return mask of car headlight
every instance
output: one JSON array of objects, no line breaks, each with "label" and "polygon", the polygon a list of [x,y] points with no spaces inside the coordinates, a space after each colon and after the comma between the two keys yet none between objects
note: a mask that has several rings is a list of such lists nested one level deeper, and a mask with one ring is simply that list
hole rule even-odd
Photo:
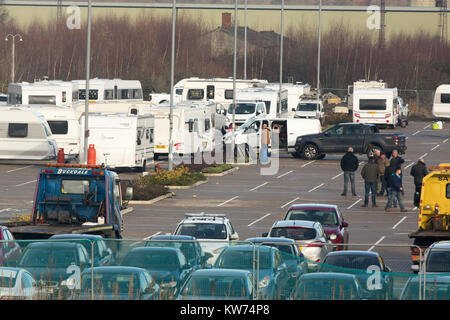
[{"label": "car headlight", "polygon": [[169,281],[171,282],[161,283],[160,286],[162,289],[170,289],[176,287],[177,283],[177,281]]},{"label": "car headlight", "polygon": [[260,280],[258,284],[260,289],[263,288],[267,287],[269,285],[270,281],[270,277],[268,276],[265,277],[261,280]]}]

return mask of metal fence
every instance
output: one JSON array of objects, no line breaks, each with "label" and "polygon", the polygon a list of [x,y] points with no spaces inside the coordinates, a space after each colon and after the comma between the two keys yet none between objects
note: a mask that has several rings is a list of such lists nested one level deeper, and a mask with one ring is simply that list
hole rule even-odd
[{"label": "metal fence", "polygon": [[[141,240],[98,239],[93,240],[73,239],[57,239],[33,241],[1,241],[0,246],[2,251],[0,273],[0,299],[64,300],[155,299],[272,299],[308,300],[313,299],[338,300],[366,300],[370,299],[397,300],[444,300],[450,298],[450,266],[450,252],[435,258],[441,263],[439,270],[422,267],[423,253],[420,248],[410,245],[394,245],[348,244],[339,248],[334,244],[328,245],[286,240],[268,242],[261,239],[257,242]],[[411,272],[411,248],[416,248],[419,253],[419,273]]]}]

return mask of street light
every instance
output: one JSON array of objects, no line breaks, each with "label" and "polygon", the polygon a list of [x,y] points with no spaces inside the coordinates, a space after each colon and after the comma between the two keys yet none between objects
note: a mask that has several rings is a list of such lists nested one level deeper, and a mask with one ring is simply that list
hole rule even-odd
[{"label": "street light", "polygon": [[[84,144],[84,164],[87,164],[88,158],[88,148],[89,128],[88,124],[89,110],[89,86],[90,74],[91,42],[91,10],[92,0],[88,0],[88,16],[87,27],[86,50],[86,73],[85,96],[85,121]],[[81,163],[81,158],[80,161]]]},{"label": "street light", "polygon": [[321,18],[322,4],[322,0],[319,0],[319,11],[318,30],[318,50],[317,57],[318,61],[317,68],[317,92],[319,98],[320,96],[320,50],[321,30]]},{"label": "street light", "polygon": [[8,38],[11,37],[13,41],[12,44],[12,58],[11,77],[11,82],[14,83],[14,76],[15,72],[14,68],[15,64],[15,38],[18,37],[21,42],[23,41],[22,36],[19,34],[14,35],[10,34],[8,34],[5,39],[5,41],[8,41]]}]

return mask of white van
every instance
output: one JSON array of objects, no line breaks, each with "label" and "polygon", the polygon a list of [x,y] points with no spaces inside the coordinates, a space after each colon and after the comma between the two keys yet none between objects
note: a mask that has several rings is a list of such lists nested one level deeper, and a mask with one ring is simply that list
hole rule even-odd
[{"label": "white van", "polygon": [[[267,115],[266,110],[266,106],[264,102],[244,101],[236,101],[235,118],[235,122],[236,126],[239,126],[246,122],[250,118],[261,115]],[[233,105],[231,102],[227,111],[227,118],[229,123],[233,122],[232,121]]]},{"label": "white van", "polygon": [[[286,89],[288,92],[288,117],[293,117],[294,115],[293,109],[296,108],[299,102],[302,95],[310,94],[311,90],[311,85],[300,82],[294,83],[282,83],[282,89]],[[279,83],[271,83],[265,88],[269,88],[279,90]]]},{"label": "white van", "polygon": [[[173,108],[173,152],[181,155],[202,152],[213,151],[214,134],[211,111],[208,107],[185,105],[182,102]],[[145,111],[154,116],[155,120],[155,160],[162,155],[168,155],[169,149],[169,122],[170,106],[166,105],[160,105]]]},{"label": "white van", "polygon": [[[258,153],[261,146],[261,129],[263,124],[267,124],[271,131],[271,142],[269,145],[269,149],[273,153],[295,153],[295,145],[297,137],[309,134],[316,134],[322,131],[319,119],[282,118],[279,118],[267,116],[259,116],[250,119],[235,131],[235,145],[243,145],[246,151],[251,146],[253,146],[254,152]],[[228,132],[224,137],[225,144],[228,144],[232,142],[232,132]],[[274,144],[275,133],[278,134],[278,149]]]},{"label": "white van", "polygon": [[397,96],[397,88],[355,88],[353,92],[353,122],[358,123],[364,123],[388,126],[394,128],[397,126],[399,119],[399,110]]},{"label": "white van", "polygon": [[19,107],[24,110],[33,110],[43,115],[47,122],[51,130],[52,135],[56,142],[59,148],[64,148],[64,153],[66,158],[71,159],[78,157],[80,146],[80,125],[75,112],[72,108],[68,108],[60,106],[46,105],[23,105]]},{"label": "white van", "polygon": [[[139,116],[123,114],[107,115],[89,114],[89,136],[88,141],[89,145],[94,144],[96,151],[96,164],[103,164],[107,167],[112,168],[133,168],[139,171],[145,171],[147,165],[153,163],[154,153],[154,119],[151,115]],[[80,148],[80,157],[84,159],[84,139],[81,139]],[[84,114],[81,118],[81,132],[84,132]]]},{"label": "white van", "polygon": [[58,147],[52,136],[51,131],[44,117],[40,114],[34,111],[12,107],[0,108],[0,159],[38,160],[55,159],[57,154]]},{"label": "white van", "polygon": [[321,100],[316,98],[301,98],[298,103],[296,107],[292,109],[295,118],[311,118],[318,119],[322,122],[324,115],[324,111],[323,104]]},{"label": "white van", "polygon": [[[139,80],[106,79],[93,78],[89,80],[89,102],[92,103],[100,101],[109,101],[113,100],[128,101],[143,101],[143,93],[141,84]],[[79,96],[79,101],[85,101],[86,91],[86,80],[73,80],[72,82],[78,84]]]},{"label": "white van", "polygon": [[450,118],[450,84],[443,84],[439,86],[438,86],[435,92],[432,110],[433,116],[441,118]]}]

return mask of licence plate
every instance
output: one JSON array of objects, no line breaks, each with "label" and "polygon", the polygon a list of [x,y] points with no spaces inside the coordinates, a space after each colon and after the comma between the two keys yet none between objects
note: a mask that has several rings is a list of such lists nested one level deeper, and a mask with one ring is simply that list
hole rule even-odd
[{"label": "licence plate", "polygon": [[376,114],[376,112],[367,112],[370,114]]},{"label": "licence plate", "polygon": [[154,147],[157,149],[166,149],[167,147],[166,146],[158,145]]}]

